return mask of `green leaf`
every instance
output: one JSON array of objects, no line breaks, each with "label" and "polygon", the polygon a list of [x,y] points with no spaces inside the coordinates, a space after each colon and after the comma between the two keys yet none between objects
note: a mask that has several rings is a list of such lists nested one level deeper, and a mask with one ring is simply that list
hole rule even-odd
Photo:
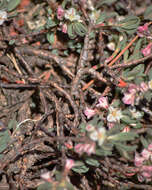
[{"label": "green leaf", "polygon": [[136,150],[137,146],[130,146],[120,143],[118,145],[118,143],[115,145],[117,150],[119,151],[120,155],[121,155],[127,159],[130,160],[131,158],[129,153],[127,152],[134,152]]},{"label": "green leaf", "polygon": [[152,80],[152,67],[149,71],[148,76],[149,80]]},{"label": "green leaf", "polygon": [[84,173],[88,172],[89,168],[87,167],[86,166],[83,162],[76,162],[76,166],[72,168],[73,171],[80,174],[83,173]]},{"label": "green leaf", "polygon": [[127,116],[122,117],[121,120],[122,121],[126,123],[127,124],[132,124],[138,122],[136,120],[132,119],[130,118],[132,117],[130,117],[126,115]]},{"label": "green leaf", "polygon": [[101,156],[111,156],[112,154],[112,152],[113,144],[111,143],[108,144],[107,142],[106,145],[103,145],[102,148],[99,149],[98,147],[96,150],[96,155]]},{"label": "green leaf", "polygon": [[53,44],[54,42],[54,33],[49,34],[51,33],[47,33],[47,39],[50,44]]},{"label": "green leaf", "polygon": [[15,43],[15,39],[9,41],[9,45],[13,45]]},{"label": "green leaf", "polygon": [[45,183],[44,183],[38,186],[37,189],[38,190],[51,190],[52,188],[52,187],[51,183],[47,182]]},{"label": "green leaf", "polygon": [[125,144],[119,143],[115,143],[116,148],[119,148],[117,149],[121,148],[123,150],[129,152],[127,151],[131,152],[136,150],[137,146],[136,145],[132,146],[127,145]]},{"label": "green leaf", "polygon": [[147,92],[144,92],[143,96],[149,103],[152,98],[152,94],[151,91],[146,91]]},{"label": "green leaf", "polygon": [[115,12],[109,12],[111,13],[107,12],[109,13],[105,12],[102,12],[98,18],[97,19],[96,24],[103,23],[105,21],[109,18],[115,17],[119,15]]},{"label": "green leaf", "polygon": [[0,135],[0,153],[6,148],[10,140],[11,140],[8,130],[7,131],[1,132]]},{"label": "green leaf", "polygon": [[144,148],[148,148],[148,144],[149,145],[147,140],[142,136],[141,135],[140,140],[141,142],[144,147]]},{"label": "green leaf", "polygon": [[7,7],[7,1],[3,0],[1,0],[0,3],[0,10],[3,10],[4,8],[4,11]]},{"label": "green leaf", "polygon": [[123,78],[126,80],[130,80],[131,79],[132,80],[138,76],[144,76],[144,65],[142,64],[140,64],[135,67],[130,71],[130,69],[125,69],[127,70],[123,71]]},{"label": "green leaf", "polygon": [[117,23],[118,25],[117,26],[121,29],[130,34],[135,32],[138,27],[140,23],[140,21],[139,17],[132,15],[134,16],[129,16],[122,20]]},{"label": "green leaf", "polygon": [[49,17],[47,20],[46,27],[48,29],[52,27],[56,26],[56,23],[52,20],[53,19]]},{"label": "green leaf", "polygon": [[68,29],[67,32],[70,38],[72,39],[76,37],[76,36],[73,30],[73,23],[72,23],[68,25]]},{"label": "green leaf", "polygon": [[97,167],[101,164],[95,159],[91,158],[87,158],[85,161],[87,164],[93,166]]},{"label": "green leaf", "polygon": [[87,29],[83,24],[79,22],[75,22],[73,25],[74,32],[80,36],[84,36],[86,34],[87,30]]},{"label": "green leaf", "polygon": [[10,0],[8,3],[8,4],[7,8],[8,12],[13,10],[20,4],[21,0]]},{"label": "green leaf", "polygon": [[103,5],[108,5],[109,6],[117,1],[118,0],[102,0],[104,1],[100,1],[97,5],[97,8],[101,7]]},{"label": "green leaf", "polygon": [[150,6],[148,6],[148,9],[147,7],[144,13],[144,19],[148,20],[152,20],[152,5]]},{"label": "green leaf", "polygon": [[84,133],[86,130],[86,124],[82,122],[79,126],[80,132],[80,133]]},{"label": "green leaf", "polygon": [[121,102],[119,99],[116,99],[112,104],[113,107],[117,107],[120,106]]},{"label": "green leaf", "polygon": [[138,138],[138,134],[137,134],[133,132],[122,132],[114,135],[112,135],[107,138],[108,140],[117,141],[121,141],[124,142],[122,141],[134,140],[137,136]]},{"label": "green leaf", "polygon": [[131,55],[127,61],[129,62],[133,60],[136,60],[142,57],[141,52],[141,47],[143,39],[141,37],[137,42],[132,55]]},{"label": "green leaf", "polygon": [[15,128],[17,126],[17,122],[15,118],[13,119],[11,119],[8,124],[8,128],[11,129]]}]

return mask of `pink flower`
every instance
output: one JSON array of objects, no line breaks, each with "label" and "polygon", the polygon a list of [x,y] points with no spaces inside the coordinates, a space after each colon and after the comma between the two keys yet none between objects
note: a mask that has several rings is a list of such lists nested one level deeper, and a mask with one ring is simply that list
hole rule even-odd
[{"label": "pink flower", "polygon": [[146,181],[151,181],[152,173],[152,166],[143,166],[141,169],[141,175],[142,175],[145,180],[146,178]]},{"label": "pink flower", "polygon": [[74,160],[70,159],[68,159],[66,160],[65,169],[67,171],[69,171],[75,164]]},{"label": "pink flower", "polygon": [[148,85],[144,82],[143,81],[140,85],[140,90],[141,92],[145,92],[149,89]]},{"label": "pink flower", "polygon": [[146,160],[137,153],[135,153],[135,158],[134,163],[136,167],[141,167],[143,163],[144,160]]},{"label": "pink flower", "polygon": [[85,116],[86,114],[87,119],[89,119],[95,115],[96,113],[96,111],[87,107],[84,112]]},{"label": "pink flower", "polygon": [[126,126],[123,130],[122,132],[130,132],[130,127],[128,126]]},{"label": "pink flower", "polygon": [[152,166],[142,166],[142,171],[145,171],[151,173],[152,176]]},{"label": "pink flower", "polygon": [[148,31],[148,24],[147,23],[142,26],[139,26],[138,28],[138,32],[140,32],[141,33],[146,31],[147,33]]},{"label": "pink flower", "polygon": [[141,153],[142,157],[146,160],[150,159],[149,158],[152,154],[152,152],[151,152],[146,149],[144,149]]},{"label": "pink flower", "polygon": [[107,125],[109,130],[113,128],[115,126],[115,122],[108,122]]},{"label": "pink flower", "polygon": [[64,15],[64,10],[60,5],[57,9],[57,17],[59,20],[63,20],[62,19]]},{"label": "pink flower", "polygon": [[147,56],[151,54],[151,51],[152,43],[150,43],[142,50],[141,51],[144,56]]},{"label": "pink flower", "polygon": [[63,33],[67,33],[67,24],[63,24],[62,27],[62,31]]},{"label": "pink flower", "polygon": [[109,106],[107,97],[105,97],[101,96],[98,101],[100,102],[95,106],[97,107],[99,107],[103,108],[108,109]]},{"label": "pink flower", "polygon": [[74,149],[76,153],[77,153],[81,155],[84,153],[88,153],[86,154],[90,155],[94,153],[95,153],[95,144],[93,141],[92,143],[88,143],[84,144],[80,143],[76,145]]},{"label": "pink flower", "polygon": [[129,84],[128,88],[128,92],[124,93],[124,96],[122,100],[125,104],[130,105],[134,105],[134,101],[135,99],[136,93],[139,89],[139,87],[137,85],[133,84]]},{"label": "pink flower", "polygon": [[134,105],[135,95],[134,93],[125,93],[123,99],[122,100],[124,104],[130,105]]},{"label": "pink flower", "polygon": [[133,94],[137,92],[139,89],[139,88],[136,84],[132,84],[132,83],[128,85],[128,92]]},{"label": "pink flower", "polygon": [[148,149],[150,151],[152,151],[152,144],[149,144]]}]

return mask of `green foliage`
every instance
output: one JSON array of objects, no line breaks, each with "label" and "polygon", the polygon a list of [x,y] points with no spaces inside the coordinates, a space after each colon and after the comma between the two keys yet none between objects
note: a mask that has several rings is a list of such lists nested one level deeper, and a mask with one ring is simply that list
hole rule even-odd
[{"label": "green foliage", "polygon": [[100,163],[95,159],[91,158],[86,158],[85,161],[87,164],[92,166],[99,167]]},{"label": "green foliage", "polygon": [[37,187],[37,190],[51,190],[52,188],[52,187],[51,183],[47,182],[46,182],[42,184]]},{"label": "green foliage", "polygon": [[141,52],[141,47],[143,39],[141,37],[137,42],[134,49],[133,53],[129,58],[127,61],[129,62],[130,61],[140,59],[142,57]]},{"label": "green foliage", "polygon": [[138,77],[144,77],[145,76],[144,71],[144,65],[142,64],[140,64],[136,66],[131,70],[130,68],[124,70],[122,74],[124,80],[129,81],[133,80]]},{"label": "green foliage", "polygon": [[83,37],[86,33],[87,32],[87,28],[84,26],[85,25],[79,22],[75,22],[74,24],[73,22],[73,28],[76,34]]},{"label": "green foliage", "polygon": [[72,169],[73,171],[80,174],[88,172],[89,168],[87,167],[86,166],[83,162],[77,161],[76,164]]},{"label": "green foliage", "polygon": [[9,12],[13,11],[16,7],[20,4],[21,0],[1,0],[0,3],[0,9],[3,10],[7,10]]},{"label": "green foliage", "polygon": [[131,152],[136,150],[137,146],[131,146],[127,145],[124,143],[118,142],[114,142],[115,145],[117,149],[119,149],[117,148],[124,150],[122,151],[126,151],[129,152],[127,151]]},{"label": "green foliage", "polygon": [[122,143],[115,142],[115,146],[118,151],[122,157],[124,157],[129,160],[131,159],[131,157],[129,153],[127,152],[131,152],[136,150],[137,146],[131,146],[124,144],[126,143],[122,144]]},{"label": "green foliage", "polygon": [[117,23],[118,25],[118,29],[121,31],[123,31],[129,34],[131,34],[135,32],[138,27],[140,23],[140,21],[139,17],[135,16],[130,16],[126,17],[126,18],[122,20]]},{"label": "green foliage", "polygon": [[145,20],[149,20],[152,21],[152,5],[148,7],[147,7],[144,13],[144,18]]},{"label": "green foliage", "polygon": [[151,79],[152,81],[152,68],[151,68],[148,73],[149,82]]},{"label": "green foliage", "polygon": [[103,147],[97,148],[96,149],[96,155],[99,156],[111,156],[112,154],[112,152],[113,144],[109,143],[110,144],[106,143],[106,145],[101,146]]},{"label": "green foliage", "polygon": [[148,148],[149,143],[148,142],[143,136],[144,135],[141,135],[140,140],[142,144],[144,147],[144,148]]},{"label": "green foliage", "polygon": [[104,1],[99,1],[97,4],[97,8],[98,8],[104,5],[108,5],[109,6],[118,1],[116,0],[102,0]]},{"label": "green foliage", "polygon": [[121,118],[121,122],[122,121],[127,124],[131,124],[136,123],[136,120],[131,118],[132,117],[127,116],[126,114],[125,116]]},{"label": "green foliage", "polygon": [[68,31],[67,31],[70,38],[72,39],[76,37],[76,35],[83,37],[86,33],[87,31],[87,29],[85,25],[79,22],[73,22],[69,24],[68,25]]},{"label": "green foliage", "polygon": [[10,120],[8,124],[8,128],[11,129],[15,128],[17,126],[17,122],[15,118],[16,116],[11,120]]},{"label": "green foliage", "polygon": [[152,98],[152,95],[151,91],[146,91],[145,93],[144,91],[143,98],[145,98],[149,103]]},{"label": "green foliage", "polygon": [[109,18],[111,18],[118,15],[116,12],[112,12],[108,13],[106,12],[102,12],[98,18],[96,22],[96,24],[102,23],[108,19]]},{"label": "green foliage", "polygon": [[13,10],[20,4],[21,0],[10,0],[8,3],[7,8],[8,12],[12,11]]},{"label": "green foliage", "polygon": [[54,33],[47,33],[47,39],[50,44],[53,44],[54,42]]},{"label": "green foliage", "polygon": [[137,134],[133,132],[120,132],[120,133],[113,135],[109,136],[108,139],[108,140],[117,141],[121,141],[121,142],[125,141],[134,140],[137,136],[138,138],[138,134]]},{"label": "green foliage", "polygon": [[53,27],[57,25],[57,23],[53,20],[52,19],[50,16],[47,20],[46,27],[48,29]]},{"label": "green foliage", "polygon": [[3,132],[0,132],[0,153],[5,150],[7,146],[11,139],[10,135],[8,130],[7,130]]}]

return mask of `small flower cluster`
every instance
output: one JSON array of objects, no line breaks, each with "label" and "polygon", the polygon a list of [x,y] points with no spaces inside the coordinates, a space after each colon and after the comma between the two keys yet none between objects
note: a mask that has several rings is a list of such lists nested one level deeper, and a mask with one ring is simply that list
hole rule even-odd
[{"label": "small flower cluster", "polygon": [[124,94],[124,96],[122,100],[124,104],[130,105],[134,106],[136,102],[134,101],[139,99],[137,98],[140,97],[141,94],[149,90],[150,89],[151,91],[152,87],[152,80],[148,82],[148,84],[144,82],[143,82],[139,85],[133,84],[129,84],[128,87],[127,91]]},{"label": "small flower cluster", "polygon": [[142,154],[137,153],[135,154],[135,158],[134,162],[135,166],[139,169],[138,175],[138,179],[141,183],[142,182],[146,180],[148,182],[152,180],[152,144],[149,144],[148,148],[146,149],[142,149],[144,150],[140,153]]},{"label": "small flower cluster", "polygon": [[[139,26],[137,32],[140,37],[145,37],[145,35],[148,39],[150,35],[149,27],[148,29],[148,23],[144,24],[143,26]],[[145,56],[147,56],[151,54],[152,47],[152,43],[150,42],[145,48],[141,50],[141,53]]]},{"label": "small flower cluster", "polygon": [[[98,101],[99,103],[95,106],[98,108],[108,109],[109,106],[108,99],[107,97],[101,96]],[[87,119],[89,119],[94,116],[97,112],[95,109],[92,109],[87,107],[84,112],[85,116],[86,114]]]},{"label": "small flower cluster", "polygon": [[86,129],[89,135],[90,139],[96,142],[97,141],[99,146],[101,146],[104,142],[106,138],[106,129],[103,127],[97,128],[92,125],[88,125],[87,127],[86,125]]},{"label": "small flower cluster", "polygon": [[59,20],[61,21],[60,25],[62,25],[62,31],[63,33],[67,33],[67,25],[66,23],[62,23],[62,20],[65,18],[65,19],[70,21],[71,22],[77,21],[78,22],[82,22],[82,20],[81,20],[79,15],[77,14],[75,9],[73,8],[67,9],[69,10],[64,10],[60,5],[57,9],[57,16],[58,20]]},{"label": "small flower cluster", "polygon": [[139,36],[142,37],[143,37],[150,34],[150,32],[148,28],[148,23],[144,24],[143,26],[139,26],[137,31]]},{"label": "small flower cluster", "polygon": [[[98,102],[99,102],[96,106],[96,108],[102,108],[107,110],[108,108],[109,113],[107,117],[107,121],[111,123],[116,122],[120,122],[120,119],[123,117],[122,112],[121,110],[112,106],[109,106],[108,99],[107,97],[103,97],[103,96],[99,98]],[[84,112],[85,116],[86,114],[87,119],[89,119],[94,116],[97,112],[97,110],[96,109],[92,109],[87,107]]]},{"label": "small flower cluster", "polygon": [[145,56],[147,56],[151,54],[152,47],[152,43],[150,42],[145,48],[141,50],[141,53]]},{"label": "small flower cluster", "polygon": [[96,153],[95,152],[96,144],[93,142],[89,143],[85,143],[85,144],[80,143],[76,145],[75,146],[74,148],[75,152],[79,154],[79,155],[83,155],[81,154],[85,153],[89,155]]}]

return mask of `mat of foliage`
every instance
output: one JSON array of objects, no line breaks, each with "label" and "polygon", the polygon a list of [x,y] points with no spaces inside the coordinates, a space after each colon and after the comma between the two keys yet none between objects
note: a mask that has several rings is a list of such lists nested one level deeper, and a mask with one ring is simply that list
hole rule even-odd
[{"label": "mat of foliage", "polygon": [[100,190],[108,189],[129,190],[137,189],[152,190],[152,34],[152,6],[150,0],[136,0],[132,1],[128,0],[0,0],[0,7],[0,189],[7,190]]}]

